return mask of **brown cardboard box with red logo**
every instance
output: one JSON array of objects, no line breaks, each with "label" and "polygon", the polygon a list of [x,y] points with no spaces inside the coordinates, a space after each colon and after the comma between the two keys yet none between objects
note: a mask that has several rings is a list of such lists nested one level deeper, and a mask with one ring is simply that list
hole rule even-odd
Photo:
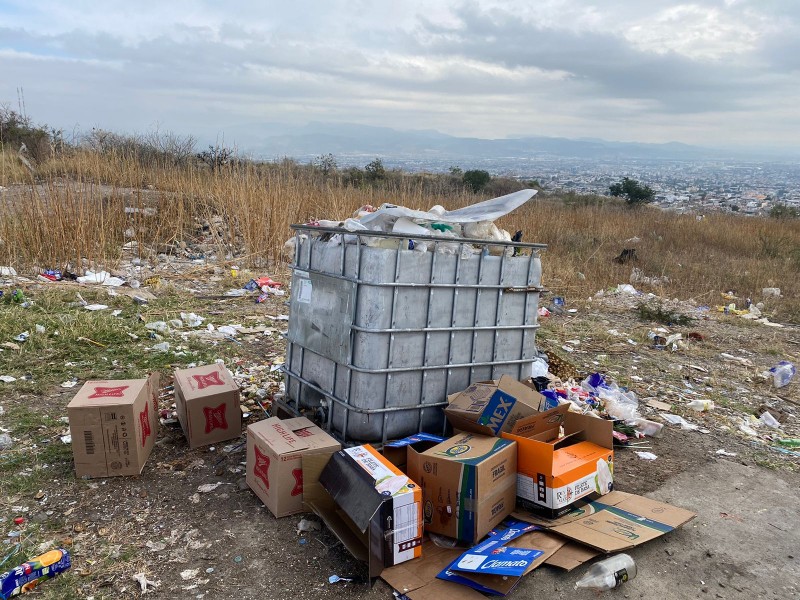
[{"label": "brown cardboard box with red logo", "polygon": [[151,451],[158,432],[159,423],[157,406],[159,374],[154,372],[149,378],[132,380],[103,380],[87,381],[70,402],[67,407],[76,473],[77,477],[97,477],[135,475],[141,472]]},{"label": "brown cardboard box with red logo", "polygon": [[[247,456],[246,479],[247,484],[277,518],[303,511],[304,490],[317,485],[322,468],[332,454],[341,449],[341,445],[333,438],[304,417],[285,420],[274,417],[247,426]],[[320,459],[314,468],[307,459],[313,456]]]},{"label": "brown cardboard box with red logo", "polygon": [[216,363],[182,370],[176,370],[174,374],[175,399],[178,418],[191,449],[236,438],[241,435],[241,413],[239,388],[224,365]]}]

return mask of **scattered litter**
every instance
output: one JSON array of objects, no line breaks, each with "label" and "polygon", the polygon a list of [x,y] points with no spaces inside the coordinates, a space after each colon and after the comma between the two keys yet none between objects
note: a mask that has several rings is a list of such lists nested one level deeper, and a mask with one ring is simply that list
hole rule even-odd
[{"label": "scattered litter", "polygon": [[91,311],[98,311],[108,309],[108,305],[100,304],[89,304],[83,307],[86,308],[84,309]]},{"label": "scattered litter", "polygon": [[641,294],[632,285],[628,284],[619,284],[615,291],[618,294],[627,294],[636,295]]},{"label": "scattered litter", "polygon": [[581,579],[576,582],[575,589],[592,589],[596,591],[604,591],[611,590],[636,577],[637,568],[633,559],[628,554],[618,554],[594,564]]},{"label": "scattered litter", "polygon": [[715,454],[728,457],[736,457],[738,453],[730,452],[729,452],[723,449],[718,449]]},{"label": "scattered litter", "polygon": [[651,461],[657,459],[657,455],[654,454],[650,452],[642,451],[635,451],[636,454],[642,459]]},{"label": "scattered litter", "polygon": [[689,364],[691,365],[686,365],[690,368],[703,373],[708,373],[708,371],[706,368],[696,365]]},{"label": "scattered litter", "polygon": [[0,381],[4,382],[5,383],[12,383],[16,381],[18,379],[12,376],[4,375],[0,375]]},{"label": "scattered litter", "polygon": [[770,412],[766,411],[759,416],[759,421],[769,427],[777,429],[781,427],[781,425]]},{"label": "scattered litter", "polygon": [[0,266],[0,277],[17,277],[17,272],[13,267],[7,266]]},{"label": "scattered litter", "polygon": [[37,334],[43,334],[46,332],[46,328],[43,326],[39,324],[36,324],[35,326],[35,330]]},{"label": "scattered litter", "polygon": [[218,483],[206,484],[202,484],[198,486],[197,491],[201,493],[208,493],[216,490],[219,486],[223,485],[223,482],[216,482]]},{"label": "scattered litter", "polygon": [[224,295],[230,297],[239,297],[244,296],[247,294],[247,290],[243,289],[232,289],[227,291],[226,291]]},{"label": "scattered litter", "polygon": [[657,410],[669,412],[672,408],[671,404],[654,399],[649,399],[651,400],[647,400],[646,405]]},{"label": "scattered litter", "polygon": [[21,333],[13,338],[15,341],[24,342],[29,338],[30,334],[28,331],[26,331]]},{"label": "scattered litter", "polygon": [[764,298],[773,297],[781,297],[781,289],[776,287],[768,287],[762,289],[762,295]]},{"label": "scattered litter", "polygon": [[338,577],[340,576],[334,574],[330,576],[328,580],[330,584],[334,584],[340,582],[351,582],[354,580],[351,578],[346,578]]},{"label": "scattered litter", "polygon": [[0,433],[0,451],[3,451],[9,449],[13,446],[13,441],[8,433]]},{"label": "scattered litter", "polygon": [[217,328],[220,333],[227,336],[235,336],[237,333],[237,329],[232,326],[224,325]]},{"label": "scattered litter", "polygon": [[72,439],[71,434],[67,434],[60,436],[60,440],[63,444],[67,445],[72,443]]},{"label": "scattered litter", "polygon": [[319,531],[321,528],[319,522],[302,518],[297,526],[297,534],[300,535],[304,532]]},{"label": "scattered litter", "polygon": [[78,381],[77,379],[71,379],[73,380],[66,381],[60,384],[60,387],[68,389],[73,388],[77,385]]},{"label": "scattered litter", "polygon": [[[738,429],[743,433],[750,436],[757,437],[759,433],[751,426],[749,421],[743,419],[743,422],[739,425]],[[757,423],[759,421],[754,421]]]},{"label": "scattered litter", "polygon": [[731,355],[727,353],[721,353],[720,356],[722,359],[728,362],[734,362],[746,367],[754,367],[752,361],[743,357],[738,357]]},{"label": "scattered litter", "polygon": [[180,313],[181,318],[185,324],[189,327],[200,327],[205,320],[205,318],[199,316],[193,312],[187,313]]},{"label": "scattered litter", "polygon": [[152,348],[153,350],[161,352],[168,352],[170,349],[170,343],[168,342],[162,342],[155,344]]},{"label": "scattered litter", "polygon": [[160,586],[160,582],[151,581],[147,579],[144,573],[138,573],[133,576],[133,578],[140,586],[142,594],[154,591],[149,588],[156,588]]},{"label": "scattered litter", "polygon": [[145,545],[149,549],[154,552],[159,552],[165,550],[167,546],[165,542],[161,541],[159,542],[147,541]]},{"label": "scattered litter", "polygon": [[199,569],[187,569],[180,572],[180,577],[185,581],[191,580],[196,578],[199,572]]},{"label": "scattered litter", "polygon": [[678,415],[671,414],[665,413],[661,413],[661,417],[665,419],[669,423],[675,425],[680,425],[682,430],[696,430],[700,427],[698,425],[690,423],[682,417]]},{"label": "scattered litter", "polygon": [[122,312],[122,310],[120,309],[114,309],[111,314],[115,317],[119,316]]},{"label": "scattered litter", "polygon": [[715,406],[714,402],[709,400],[694,400],[688,403],[687,407],[698,412],[705,412],[713,410]]},{"label": "scattered litter", "polygon": [[[0,598],[9,598],[20,593],[30,592],[35,587],[47,580],[55,577],[71,568],[71,559],[68,551],[62,548],[47,551],[33,558],[7,572],[0,575]],[[17,552],[17,547],[14,551],[10,556]]]},{"label": "scattered litter", "polygon": [[781,388],[785,386],[789,383],[796,373],[796,369],[795,365],[788,361],[782,361],[768,370],[773,374],[773,385],[777,388]]},{"label": "scattered litter", "polygon": [[165,333],[169,332],[169,328],[168,324],[164,321],[156,321],[150,322],[145,324],[145,328],[154,331]]},{"label": "scattered litter", "polygon": [[118,287],[126,283],[124,280],[118,277],[114,277],[109,273],[105,271],[94,272],[87,270],[85,276],[76,278],[79,283],[88,284],[100,284],[104,286]]}]

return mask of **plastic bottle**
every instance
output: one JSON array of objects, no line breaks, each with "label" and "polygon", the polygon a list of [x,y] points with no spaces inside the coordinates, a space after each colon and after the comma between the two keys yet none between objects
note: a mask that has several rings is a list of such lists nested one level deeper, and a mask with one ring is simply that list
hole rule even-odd
[{"label": "plastic bottle", "polygon": [[575,588],[592,589],[599,591],[605,591],[613,589],[625,582],[635,578],[637,571],[635,563],[629,555],[625,554],[619,554],[608,558],[593,565],[585,575],[575,584]]},{"label": "plastic bottle", "polygon": [[715,406],[713,401],[707,400],[692,400],[687,406],[692,409],[699,412],[709,411],[713,410]]}]

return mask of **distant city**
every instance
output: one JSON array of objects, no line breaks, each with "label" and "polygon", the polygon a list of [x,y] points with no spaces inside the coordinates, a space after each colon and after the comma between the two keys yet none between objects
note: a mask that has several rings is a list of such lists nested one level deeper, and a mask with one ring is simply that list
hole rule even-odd
[{"label": "distant city", "polygon": [[703,212],[722,211],[750,215],[767,215],[775,204],[784,204],[800,210],[800,151],[777,152],[714,149],[677,143],[651,144],[599,140],[534,137],[492,140],[454,137],[434,131],[402,131],[349,124],[310,123],[304,129],[260,139],[259,152],[263,156],[291,156],[307,162],[327,152],[333,154],[340,167],[356,166],[363,167],[378,156],[386,168],[399,168],[414,172],[447,172],[452,168],[485,170],[496,176],[510,176],[524,181],[537,180],[544,190],[608,195],[611,184],[629,177],[649,186],[656,192],[655,203],[663,208],[680,212]]}]

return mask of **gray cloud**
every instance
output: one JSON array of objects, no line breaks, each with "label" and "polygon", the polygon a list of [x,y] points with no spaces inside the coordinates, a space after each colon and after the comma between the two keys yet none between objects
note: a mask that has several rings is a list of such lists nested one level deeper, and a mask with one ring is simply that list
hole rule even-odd
[{"label": "gray cloud", "polygon": [[37,118],[61,125],[102,126],[126,130],[144,129],[155,123],[212,138],[221,131],[255,137],[259,122],[349,121],[406,128],[436,128],[450,133],[496,137],[522,133],[619,138],[659,141],[716,142],[730,139],[732,130],[740,143],[796,142],[776,124],[787,118],[787,102],[800,100],[799,6],[789,1],[695,0],[689,8],[675,1],[623,1],[598,8],[577,0],[519,4],[478,2],[433,6],[421,1],[398,7],[379,2],[301,2],[279,9],[258,4],[227,13],[217,4],[161,4],[152,13],[112,1],[104,13],[89,5],[72,9],[53,4],[54,20],[23,5],[6,15],[0,28],[0,102],[16,99],[16,87],[24,87],[29,111]]}]

